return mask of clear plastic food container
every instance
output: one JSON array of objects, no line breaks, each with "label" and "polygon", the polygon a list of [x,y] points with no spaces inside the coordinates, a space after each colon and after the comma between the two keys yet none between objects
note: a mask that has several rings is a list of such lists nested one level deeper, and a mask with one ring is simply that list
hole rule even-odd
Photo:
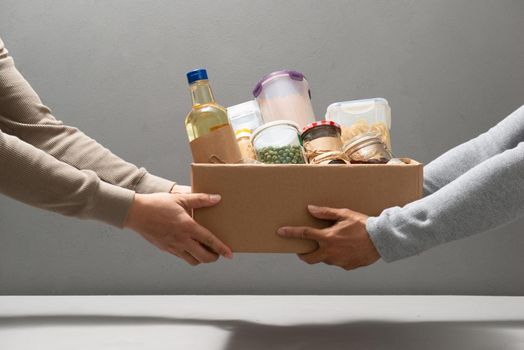
[{"label": "clear plastic food container", "polygon": [[232,127],[235,133],[236,139],[240,149],[244,161],[255,160],[256,158],[250,139],[254,130],[263,124],[263,120],[259,108],[258,104],[254,99],[237,105],[232,106],[227,108],[228,116]]},{"label": "clear plastic food container", "polygon": [[255,150],[257,160],[264,163],[279,164],[302,164],[306,163],[302,146],[301,147],[299,129],[297,124],[291,121],[283,120],[266,123],[255,131],[251,140]]},{"label": "clear plastic food container", "polygon": [[344,143],[357,136],[364,133],[376,133],[388,148],[391,152],[391,140],[389,131],[391,127],[391,110],[387,101],[383,98],[371,98],[373,99],[356,100],[352,101],[338,102],[331,104],[327,109],[325,119],[333,121],[341,125],[342,132],[341,135]]},{"label": "clear plastic food container", "polygon": [[278,120],[289,120],[298,124],[299,128],[302,128],[308,124],[315,121],[315,117],[311,102],[311,96],[308,83],[303,74],[299,72],[288,70],[283,70],[274,72],[263,77],[257,84],[253,91],[253,94],[259,104],[262,115],[265,122],[270,122]]},{"label": "clear plastic food container", "polygon": [[227,108],[228,117],[232,126],[234,131],[237,132],[238,130],[247,129],[252,132],[256,129],[263,124],[263,120],[258,104],[255,100],[251,100],[246,102],[232,106]]}]

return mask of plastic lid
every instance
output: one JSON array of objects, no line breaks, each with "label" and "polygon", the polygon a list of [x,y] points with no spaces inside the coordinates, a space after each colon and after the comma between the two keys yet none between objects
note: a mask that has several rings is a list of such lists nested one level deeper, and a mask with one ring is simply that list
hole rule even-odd
[{"label": "plastic lid", "polygon": [[252,140],[263,131],[275,126],[290,126],[296,129],[297,133],[300,133],[298,124],[292,121],[288,120],[279,120],[275,121],[269,122],[261,126],[256,129],[253,133],[251,138]]},{"label": "plastic lid", "polygon": [[276,71],[266,75],[257,83],[253,91],[253,95],[255,98],[258,97],[262,90],[263,85],[269,81],[274,79],[278,77],[287,76],[292,79],[294,80],[301,81],[305,78],[303,74],[297,71],[289,70],[279,70],[281,71]]},{"label": "plastic lid", "polygon": [[319,126],[332,126],[338,129],[341,129],[340,125],[337,123],[333,121],[327,120],[323,120],[321,121],[317,121],[309,124],[305,126],[302,130],[302,134],[303,134],[312,129]]},{"label": "plastic lid", "polygon": [[325,116],[325,120],[336,120],[343,125],[342,119],[349,118],[348,121],[356,117],[370,117],[384,119],[389,130],[391,127],[391,109],[386,99],[382,98],[371,98],[369,99],[356,100],[332,103],[328,107]]},{"label": "plastic lid", "polygon": [[196,81],[201,80],[207,80],[208,78],[206,69],[196,69],[191,71],[186,74],[189,85],[190,84]]}]

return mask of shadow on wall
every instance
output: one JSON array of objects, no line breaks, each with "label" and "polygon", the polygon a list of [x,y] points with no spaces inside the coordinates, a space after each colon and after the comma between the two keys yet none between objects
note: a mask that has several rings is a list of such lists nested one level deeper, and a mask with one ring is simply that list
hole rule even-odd
[{"label": "shadow on wall", "polygon": [[[282,326],[262,324],[238,320],[219,320],[189,319],[162,317],[95,315],[41,315],[29,316],[0,317],[0,329],[17,328],[64,326],[73,326],[158,325],[209,326],[230,332],[230,337],[223,350],[237,350],[244,349],[257,350],[300,349],[305,350],[364,349],[423,349],[427,350],[446,349],[476,350],[481,349],[520,349],[524,341],[524,321],[489,321],[415,322],[354,321],[345,323],[325,324],[309,324]],[[174,332],[183,330],[173,328]]]}]

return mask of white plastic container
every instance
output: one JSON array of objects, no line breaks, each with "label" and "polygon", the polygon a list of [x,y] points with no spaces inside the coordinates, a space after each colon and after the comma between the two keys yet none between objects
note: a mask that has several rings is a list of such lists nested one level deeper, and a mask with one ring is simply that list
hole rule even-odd
[{"label": "white plastic container", "polygon": [[300,129],[310,123],[315,121],[314,112],[311,103],[310,89],[307,81],[302,73],[289,70],[283,70],[274,72],[263,77],[257,84],[253,92],[253,94],[259,105],[263,118],[266,123],[278,120],[289,120],[297,123]]},{"label": "white plastic container", "polygon": [[255,100],[251,100],[246,102],[232,106],[227,108],[228,117],[232,126],[233,130],[236,132],[240,130],[245,129],[249,130],[252,132],[257,128],[263,124],[263,120],[258,104]]},{"label": "white plastic container", "polygon": [[252,100],[236,105],[227,108],[228,117],[231,125],[235,133],[236,139],[240,149],[244,161],[254,160],[256,159],[253,147],[251,143],[250,139],[254,130],[261,126],[264,123],[259,109],[258,103],[254,100]]},{"label": "white plastic container", "polygon": [[388,148],[391,152],[391,140],[390,136],[391,120],[391,110],[387,100],[383,98],[368,99],[339,102],[334,103],[328,106],[325,119],[333,121],[341,125],[341,136],[344,143],[357,136],[366,133],[375,133],[379,135],[382,141]]}]

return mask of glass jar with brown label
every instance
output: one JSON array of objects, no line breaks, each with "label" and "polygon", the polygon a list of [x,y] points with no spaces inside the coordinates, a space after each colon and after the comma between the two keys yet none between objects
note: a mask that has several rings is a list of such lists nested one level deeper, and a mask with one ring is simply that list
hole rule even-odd
[{"label": "glass jar with brown label", "polygon": [[342,148],[341,129],[339,125],[332,121],[326,121],[324,120],[311,123],[304,127],[301,136],[302,143],[309,163],[315,163],[315,158],[325,153],[337,151],[340,152]]}]

